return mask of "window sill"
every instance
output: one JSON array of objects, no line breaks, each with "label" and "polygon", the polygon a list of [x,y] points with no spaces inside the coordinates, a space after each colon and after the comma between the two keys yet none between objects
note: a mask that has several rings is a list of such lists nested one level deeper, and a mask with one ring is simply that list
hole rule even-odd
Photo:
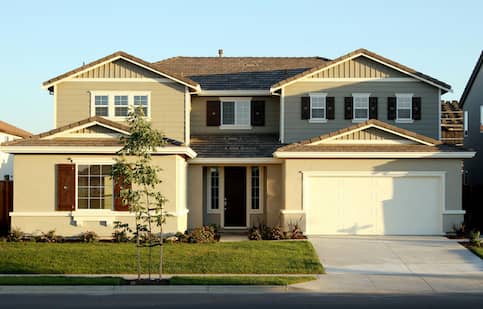
[{"label": "window sill", "polygon": [[219,126],[219,129],[224,130],[251,130],[252,128],[252,126],[248,125],[223,125]]},{"label": "window sill", "polygon": [[112,226],[116,220],[116,217],[123,216],[127,216],[134,217],[133,213],[126,211],[117,211],[102,209],[95,210],[89,209],[78,209],[71,212],[72,220],[76,222],[76,226],[82,226],[86,222],[100,222],[100,223],[104,222],[106,226]]},{"label": "window sill", "polygon": [[309,119],[308,122],[311,123],[327,123],[327,119]]},{"label": "window sill", "polygon": [[414,120],[410,119],[397,119],[396,118],[395,123],[405,123],[409,124],[414,123]]}]

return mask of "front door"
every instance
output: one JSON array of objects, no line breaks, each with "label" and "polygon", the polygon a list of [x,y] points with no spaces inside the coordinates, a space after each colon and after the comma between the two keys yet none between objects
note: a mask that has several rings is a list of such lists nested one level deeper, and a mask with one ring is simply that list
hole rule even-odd
[{"label": "front door", "polygon": [[225,199],[224,225],[228,227],[246,227],[246,167],[224,167],[224,185]]}]

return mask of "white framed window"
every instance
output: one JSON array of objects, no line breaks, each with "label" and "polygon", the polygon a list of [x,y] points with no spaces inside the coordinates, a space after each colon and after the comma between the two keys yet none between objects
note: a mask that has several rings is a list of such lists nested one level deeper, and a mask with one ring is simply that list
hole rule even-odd
[{"label": "white framed window", "polygon": [[220,181],[221,177],[220,172],[220,167],[208,167],[207,172],[207,213],[218,213],[221,211],[220,206]]},{"label": "white framed window", "polygon": [[327,121],[326,116],[326,101],[327,93],[311,93],[309,94],[310,98],[310,117],[309,122],[325,122]]},{"label": "white framed window", "polygon": [[251,114],[251,98],[220,98],[221,104],[221,129],[251,129]]},{"label": "white framed window", "polygon": [[150,118],[151,109],[150,98],[150,92],[134,91],[91,91],[91,116],[100,116],[110,118],[114,120],[124,120],[130,111],[137,107],[141,107],[146,117]]},{"label": "white framed window", "polygon": [[402,122],[411,123],[413,122],[412,115],[412,100],[413,94],[409,93],[396,93],[396,122]]},{"label": "white framed window", "polygon": [[353,122],[358,122],[365,121],[369,119],[369,99],[370,93],[354,93],[352,94],[353,98]]},{"label": "white framed window", "polygon": [[76,184],[77,196],[77,210],[113,210],[114,192],[114,184],[111,176],[112,168],[112,164],[77,164],[77,180]]},{"label": "white framed window", "polygon": [[250,213],[254,214],[259,213],[263,213],[263,179],[264,175],[263,174],[264,170],[263,167],[257,166],[248,167],[248,173],[249,179],[247,179],[250,190],[249,189],[248,199],[250,202],[249,207]]},{"label": "white framed window", "polygon": [[[468,120],[469,122],[468,115],[468,111],[464,111],[464,116],[463,114],[464,120],[463,118],[464,122],[464,137],[468,136]],[[480,113],[481,111],[481,106],[480,108]],[[481,119],[480,122],[481,124]]]}]

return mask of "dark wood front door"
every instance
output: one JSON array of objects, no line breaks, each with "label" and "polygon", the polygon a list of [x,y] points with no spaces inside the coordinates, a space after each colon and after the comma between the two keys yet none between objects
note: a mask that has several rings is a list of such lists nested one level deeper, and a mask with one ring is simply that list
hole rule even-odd
[{"label": "dark wood front door", "polygon": [[246,167],[224,167],[224,173],[225,208],[224,217],[224,225],[228,227],[246,227]]}]

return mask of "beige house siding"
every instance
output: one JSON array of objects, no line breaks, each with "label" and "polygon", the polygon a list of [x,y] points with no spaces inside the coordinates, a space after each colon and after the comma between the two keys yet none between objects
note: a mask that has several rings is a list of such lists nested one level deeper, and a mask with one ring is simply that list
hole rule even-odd
[{"label": "beige house siding", "polygon": [[[285,97],[285,123],[284,128],[285,142],[290,143],[325,134],[353,125],[352,120],[344,120],[344,97],[352,96],[353,93],[370,93],[372,97],[378,97],[378,119],[393,125],[424,135],[437,139],[439,138],[439,130],[440,126],[439,121],[439,94],[438,89],[421,82],[350,82],[346,81],[336,82],[315,82],[302,81],[289,85],[284,89]],[[307,96],[312,92],[323,92],[330,96],[335,98],[335,120],[329,120],[325,123],[311,123],[307,120],[301,119],[301,97]],[[411,93],[416,97],[421,97],[421,120],[416,120],[412,123],[397,123],[396,121],[387,119],[387,98],[395,96],[396,93]]]},{"label": "beige house siding", "polygon": [[[296,214],[283,215],[285,225],[291,220],[295,220],[303,216],[302,201],[303,197],[302,192],[302,172],[307,171],[339,171],[343,172],[364,171],[382,172],[387,171],[440,171],[445,172],[445,210],[462,210],[461,179],[461,160],[439,159],[399,159],[395,160],[383,159],[334,159],[330,160],[316,159],[289,159],[285,160],[284,169],[283,187],[285,194],[285,200],[283,209]],[[443,231],[450,231],[453,225],[463,223],[463,215],[443,215]]]},{"label": "beige house siding", "polygon": [[400,139],[402,138],[397,136],[397,135],[374,128],[369,128],[369,129],[352,132],[348,134],[340,136],[334,140],[393,140]]},{"label": "beige house siding", "polygon": [[408,76],[396,70],[394,70],[380,63],[374,61],[365,57],[359,57],[344,62],[320,72],[308,76],[307,78],[340,78],[395,78],[408,77]]},{"label": "beige house siding", "polygon": [[254,126],[249,130],[220,130],[220,128],[215,126],[206,126],[206,102],[220,100],[220,97],[202,97],[194,96],[192,98],[191,121],[191,132],[193,135],[210,134],[244,133],[279,133],[279,127],[280,99],[277,97],[252,97],[252,100],[261,100],[265,101],[265,126]]},{"label": "beige house siding", "polygon": [[150,92],[151,112],[151,119],[153,127],[159,130],[169,137],[180,141],[184,141],[184,135],[185,87],[175,83],[169,82],[121,82],[117,81],[109,82],[83,82],[67,81],[57,85],[55,90],[57,93],[56,119],[57,119],[56,127],[58,127],[82,120],[91,116],[91,91],[137,91]]},{"label": "beige house siding", "polygon": [[75,79],[92,78],[160,78],[161,76],[149,70],[140,67],[122,59],[119,59],[94,68],[83,73],[75,75],[73,78]]},{"label": "beige house siding", "polygon": [[[86,221],[81,226],[77,226],[71,222],[74,218],[70,217],[70,212],[64,212],[56,211],[56,164],[63,163],[70,163],[69,157],[74,160],[88,160],[92,163],[111,160],[113,156],[109,155],[24,155],[16,154],[15,158],[14,201],[14,213],[12,217],[12,227],[17,227],[28,233],[41,233],[55,228],[57,234],[66,236],[75,235],[88,230],[93,231],[103,237],[110,237],[112,232],[112,226],[105,226],[99,221]],[[187,166],[184,159],[175,155],[153,156],[153,163],[163,169],[160,176],[163,182],[158,186],[159,191],[163,193],[168,201],[165,206],[166,211],[177,214],[177,216],[168,217],[165,229],[166,233],[173,233],[185,230],[187,225],[187,216],[184,210],[186,206],[185,198]],[[132,223],[132,218],[124,216],[129,212],[123,212],[123,216],[114,219]]]}]

